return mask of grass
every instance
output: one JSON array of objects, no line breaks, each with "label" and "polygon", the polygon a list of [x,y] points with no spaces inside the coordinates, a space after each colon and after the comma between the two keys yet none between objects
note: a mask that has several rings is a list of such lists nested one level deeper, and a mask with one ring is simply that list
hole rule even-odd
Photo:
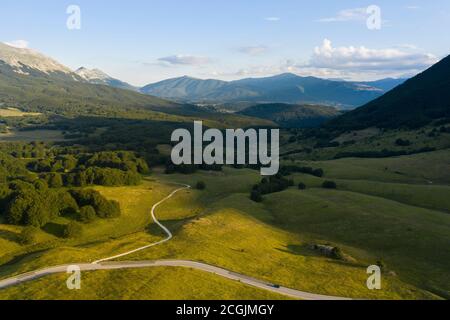
[{"label": "grass", "polygon": [[27,246],[20,246],[17,242],[21,227],[0,224],[0,242],[1,246],[0,259],[4,264],[0,269],[0,277],[5,276],[10,273],[16,274],[55,264],[93,261],[112,254],[116,254],[116,250],[133,249],[137,246],[158,240],[160,236],[159,232],[151,233],[146,230],[151,222],[150,208],[174,189],[176,187],[148,180],[139,186],[110,188],[102,187],[95,188],[109,199],[119,200],[122,213],[119,218],[106,220],[98,219],[91,223],[83,226],[83,233],[80,238],[69,240],[58,238],[58,230],[70,221],[68,218],[60,217],[47,226],[39,233],[37,243]]},{"label": "grass", "polygon": [[28,130],[22,131],[14,130],[7,133],[0,133],[0,142],[25,142],[42,141],[46,142],[53,141],[63,141],[64,137],[62,131],[56,130]]},{"label": "grass", "polygon": [[[122,260],[187,259],[208,263],[292,288],[317,293],[357,298],[384,299],[432,299],[449,296],[449,282],[450,257],[446,249],[450,243],[450,216],[443,211],[449,206],[445,196],[447,186],[420,185],[420,162],[434,161],[436,167],[444,167],[447,160],[444,152],[435,152],[422,159],[419,155],[379,160],[346,159],[317,163],[313,167],[325,167],[326,179],[337,179],[339,191],[317,188],[324,179],[302,175],[295,175],[295,180],[305,180],[308,190],[300,191],[292,188],[283,192],[265,196],[263,203],[258,204],[249,200],[249,190],[260,178],[258,171],[225,168],[223,172],[199,172],[193,175],[169,175],[155,174],[141,186],[117,188],[97,187],[102,194],[121,203],[123,214],[118,220],[97,221],[86,227],[82,238],[66,242],[55,238],[53,247],[39,251],[37,247],[20,249],[14,240],[3,239],[16,258],[0,268],[0,277],[62,263],[86,262],[127,251],[161,239],[163,234],[149,219],[149,211],[152,205],[176,188],[171,182],[194,184],[203,180],[207,186],[206,190],[184,190],[158,208],[155,215],[174,232],[174,239],[167,243],[123,258]],[[107,299],[126,298],[191,299],[209,297],[240,299],[264,297],[262,292],[237,290],[234,283],[198,272],[174,269],[161,271],[160,269],[86,273],[84,282],[88,289],[75,293],[61,293],[57,290],[45,290],[42,286],[59,288],[65,284],[56,283],[57,276],[0,291],[0,298],[44,298]],[[369,291],[365,285],[367,277],[366,267],[381,259],[386,264],[381,291]],[[338,245],[351,259],[345,261],[329,258],[310,249],[309,244]],[[151,293],[137,293],[136,284],[138,277],[145,288],[151,286]],[[379,172],[384,172],[390,183],[376,182]],[[395,171],[396,166],[402,166],[403,171],[400,182]],[[360,174],[355,177],[364,177],[368,181],[355,179],[352,163]],[[427,178],[443,178],[432,172],[427,172]],[[117,283],[111,284],[113,277],[117,277]],[[169,294],[165,287],[173,288]],[[407,183],[414,183],[409,190]],[[182,282],[183,290],[177,288]],[[436,210],[425,209],[431,206]]]},{"label": "grass", "polygon": [[337,160],[323,161],[298,161],[297,163],[310,166],[324,168],[327,177],[332,178],[358,180],[367,180],[383,182],[395,182],[417,184],[439,184],[450,185],[450,170],[448,170],[450,163],[450,149],[405,156],[377,159],[346,158]]},{"label": "grass", "polygon": [[24,112],[16,108],[0,108],[0,117],[16,117],[35,116],[40,116],[41,114],[42,113]]},{"label": "grass", "polygon": [[31,284],[23,284],[0,291],[0,300],[11,299],[47,299],[70,300],[114,300],[120,298],[134,300],[194,300],[198,299],[205,300],[212,300],[217,299],[232,300],[236,299],[241,300],[265,299],[274,300],[285,299],[285,297],[233,281],[195,270],[181,268],[160,267],[144,269],[83,272],[81,280],[81,290],[68,290],[66,286],[67,275],[55,275],[37,280]]},{"label": "grass", "polygon": [[[320,140],[313,138],[300,138],[294,142],[287,141],[294,134],[287,132],[282,132],[281,138],[282,154],[286,152],[293,152],[285,158],[300,160],[308,159],[306,160],[316,161],[334,159],[334,157],[340,153],[351,152],[380,152],[384,150],[412,152],[425,148],[434,148],[438,150],[446,149],[450,148],[450,135],[447,133],[440,133],[435,136],[428,135],[435,127],[429,126],[422,129],[416,130],[388,130],[384,131],[373,128],[345,133],[331,141],[341,143],[336,147],[329,147],[319,148],[315,146]],[[410,146],[398,146],[396,143],[397,139],[401,139],[410,141]],[[311,149],[311,152],[305,152],[305,149]],[[439,131],[441,127],[436,127]]]},{"label": "grass", "polygon": [[427,290],[449,294],[449,288],[450,278],[448,272],[450,265],[450,253],[447,249],[450,242],[450,216],[439,212],[406,205],[386,199],[345,191],[341,191],[317,189],[310,189],[303,192],[292,190],[272,195],[267,198],[265,205],[271,210],[275,225],[289,231],[301,234],[308,234],[314,238],[332,242],[345,247],[354,256],[364,258],[369,262],[375,263],[378,258],[382,260],[403,279]]}]

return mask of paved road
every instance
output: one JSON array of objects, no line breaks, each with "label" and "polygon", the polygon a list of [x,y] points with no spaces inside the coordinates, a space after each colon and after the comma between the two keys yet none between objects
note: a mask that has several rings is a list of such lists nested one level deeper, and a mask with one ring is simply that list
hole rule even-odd
[{"label": "paved road", "polygon": [[[191,186],[182,184],[177,184],[184,186],[176,190],[153,206],[151,210],[151,215],[156,224],[163,229],[167,236],[165,239],[121,254],[95,261],[91,263],[74,264],[82,271],[111,270],[124,269],[132,269],[156,267],[181,267],[194,269],[206,272],[262,289],[273,292],[293,298],[308,300],[350,300],[346,298],[314,294],[279,286],[240,274],[232,272],[222,268],[198,262],[182,260],[135,261],[107,262],[151,247],[156,246],[171,240],[173,236],[169,229],[160,223],[155,216],[155,211],[157,207],[180,191],[191,188]],[[74,265],[62,265],[42,269],[2,280],[0,280],[0,289],[2,289],[44,277],[52,274],[67,273],[68,268]]]},{"label": "paved road", "polygon": [[[76,265],[83,271],[111,270],[124,269],[137,269],[157,267],[181,267],[199,270],[220,276],[232,280],[238,281],[245,284],[262,289],[293,298],[308,300],[350,300],[345,298],[314,294],[279,286],[227,270],[222,268],[198,262],[182,260],[158,260],[156,261],[108,262],[93,264],[80,264]],[[38,279],[53,274],[66,273],[70,265],[61,265],[40,270],[24,274],[0,281],[0,289]]]}]

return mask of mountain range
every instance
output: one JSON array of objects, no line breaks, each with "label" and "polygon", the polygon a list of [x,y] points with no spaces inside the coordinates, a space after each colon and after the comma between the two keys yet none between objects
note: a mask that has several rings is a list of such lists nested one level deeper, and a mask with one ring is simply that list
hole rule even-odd
[{"label": "mountain range", "polygon": [[[16,48],[0,43],[0,103],[24,107],[34,111],[55,113],[67,115],[112,115],[142,109],[180,115],[197,115],[210,112],[209,109],[202,109],[189,104],[169,101],[155,96],[182,101],[241,104],[248,108],[237,113],[237,116],[249,116],[270,120],[284,126],[307,126],[319,124],[329,118],[336,117],[325,126],[341,130],[352,130],[374,126],[388,128],[409,127],[419,127],[437,119],[450,118],[450,55],[417,76],[405,81],[401,79],[385,79],[369,82],[349,82],[297,76],[289,73],[271,77],[243,79],[229,82],[218,80],[203,80],[186,77],[167,80],[138,89],[126,83],[111,77],[97,69],[91,70],[82,67],[75,72],[53,59],[33,50]],[[319,104],[351,108],[359,105],[363,106],[342,115],[334,109],[321,106]]]},{"label": "mountain range", "polygon": [[186,76],[167,80],[148,85],[140,89],[141,92],[163,98],[192,103],[231,104],[240,104],[245,103],[257,104],[261,103],[316,104],[335,106],[344,109],[353,109],[378,97],[405,81],[405,79],[387,79],[371,82],[349,82],[337,80],[330,80],[313,77],[303,77],[290,73],[286,73],[275,76],[260,78],[251,78],[228,82],[219,80],[202,80]]},{"label": "mountain range", "polygon": [[382,95],[404,81],[404,79],[386,79],[370,82],[348,82],[340,80],[330,80],[311,77],[303,77],[293,74],[287,73],[271,77],[243,79],[230,82],[212,79],[206,80],[197,79],[186,76],[162,81],[139,88],[112,77],[98,69],[89,69],[82,67],[75,71],[71,70],[53,59],[33,50],[17,48],[0,43],[0,61],[11,68],[12,72],[18,75],[43,76],[53,79],[100,85],[137,92],[161,98],[186,103],[203,103],[215,105],[220,104],[225,105],[224,109],[235,111],[243,108],[239,107],[265,103],[308,104],[318,104],[334,106],[344,109],[353,109],[370,101]]},{"label": "mountain range", "polygon": [[69,115],[81,114],[90,115],[108,115],[129,110],[145,109],[157,111],[173,108],[181,108],[180,104],[128,90],[119,89],[106,85],[93,84],[86,79],[86,74],[75,72],[54,60],[31,49],[16,48],[0,43],[0,102],[32,111],[45,112]]}]

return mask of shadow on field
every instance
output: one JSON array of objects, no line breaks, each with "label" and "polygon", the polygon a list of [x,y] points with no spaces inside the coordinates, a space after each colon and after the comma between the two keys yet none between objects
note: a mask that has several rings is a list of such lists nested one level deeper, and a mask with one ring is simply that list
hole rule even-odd
[{"label": "shadow on field", "polygon": [[19,242],[19,237],[16,233],[9,231],[5,230],[1,230],[0,233],[0,238],[4,239],[8,241],[15,242]]},{"label": "shadow on field", "polygon": [[[173,235],[176,235],[179,230],[186,224],[196,219],[198,217],[190,217],[192,218],[188,218],[176,220],[169,220],[159,221],[170,230]],[[146,227],[146,232],[154,236],[160,236],[165,235],[164,231],[157,225],[153,222],[152,224]]]},{"label": "shadow on field", "polygon": [[299,245],[289,244],[291,245],[287,245],[285,249],[277,248],[276,249],[276,250],[294,255],[305,256],[313,256],[315,257],[322,256],[310,248],[307,244],[303,244]]},{"label": "shadow on field", "polygon": [[64,224],[51,223],[47,223],[42,229],[44,231],[49,234],[53,235],[59,238],[63,237]]}]

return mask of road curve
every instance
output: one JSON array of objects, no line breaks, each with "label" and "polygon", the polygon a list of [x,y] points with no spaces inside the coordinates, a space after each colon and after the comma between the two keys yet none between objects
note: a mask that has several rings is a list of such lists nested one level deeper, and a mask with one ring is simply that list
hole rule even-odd
[{"label": "road curve", "polygon": [[170,194],[166,197],[154,205],[151,210],[151,214],[152,218],[157,225],[166,233],[167,237],[162,240],[142,247],[120,254],[99,260],[93,262],[93,264],[97,264],[103,262],[110,261],[119,258],[141,251],[164,243],[172,239],[173,235],[169,229],[159,222],[155,215],[155,211],[157,207],[174,196],[174,195],[180,191],[191,188],[191,186],[186,184],[181,184],[175,183],[175,184],[184,186],[183,187],[175,190]]},{"label": "road curve", "polygon": [[[258,288],[280,294],[292,298],[306,300],[350,300],[350,299],[332,296],[322,295],[309,293],[280,286],[230,271],[225,269],[199,262],[183,260],[158,260],[156,261],[137,261],[109,262],[92,264],[77,264],[81,271],[115,270],[122,269],[137,269],[157,267],[181,267],[203,271],[236,281]],[[68,268],[74,265],[61,265],[40,270],[20,275],[0,281],[0,289],[2,289],[30,281],[54,274],[67,273]]]},{"label": "road curve", "polygon": [[37,279],[54,274],[67,273],[68,267],[77,266],[82,271],[112,270],[125,269],[135,269],[157,267],[181,267],[199,270],[213,274],[232,280],[238,281],[245,284],[293,298],[305,300],[350,300],[352,299],[339,297],[315,294],[301,291],[280,286],[240,274],[218,267],[199,262],[184,260],[167,260],[145,261],[131,261],[107,262],[142,250],[165,243],[173,238],[171,231],[157,220],[155,213],[156,208],[164,202],[171,198],[180,191],[192,188],[188,185],[175,183],[184,187],[175,190],[166,197],[154,205],[151,210],[151,216],[155,223],[166,233],[167,237],[162,240],[121,254],[95,261],[92,263],[85,263],[50,267],[35,271],[26,273],[5,279],[0,281],[0,289],[2,289]]}]

